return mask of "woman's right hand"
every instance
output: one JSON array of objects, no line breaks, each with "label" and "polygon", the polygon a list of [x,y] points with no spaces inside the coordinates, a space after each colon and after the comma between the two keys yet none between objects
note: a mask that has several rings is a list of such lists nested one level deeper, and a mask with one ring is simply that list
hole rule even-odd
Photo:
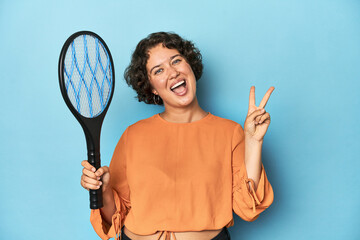
[{"label": "woman's right hand", "polygon": [[99,189],[102,184],[102,192],[105,192],[109,186],[110,178],[109,168],[107,166],[103,166],[101,167],[97,170],[86,160],[85,160],[80,163],[84,167],[82,171],[81,182],[81,186],[86,189],[88,190],[90,189],[95,190]]}]

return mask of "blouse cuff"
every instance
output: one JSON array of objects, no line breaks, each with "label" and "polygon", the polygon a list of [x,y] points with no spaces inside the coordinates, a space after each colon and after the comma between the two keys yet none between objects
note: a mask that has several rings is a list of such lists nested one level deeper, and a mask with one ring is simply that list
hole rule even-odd
[{"label": "blouse cuff", "polygon": [[235,179],[235,182],[241,183],[234,190],[240,193],[243,197],[244,202],[247,207],[252,209],[253,214],[256,214],[259,210],[259,208],[266,208],[268,203],[264,203],[264,199],[266,194],[272,194],[272,189],[270,183],[268,182],[266,174],[263,165],[262,165],[261,169],[260,178],[256,191],[254,189],[255,185],[253,179],[248,178],[243,176],[241,177],[239,172],[235,175],[238,180]]},{"label": "blouse cuff", "polygon": [[[256,207],[260,205],[264,198],[265,182],[265,172],[263,167],[262,165],[261,170],[260,178],[256,191],[254,190],[255,184],[253,180],[254,179],[246,178],[243,181],[244,185],[245,183],[245,188],[247,191],[248,195],[251,200],[251,206],[253,210],[253,213],[256,213]],[[247,205],[250,206],[249,201],[247,201]]]},{"label": "blouse cuff", "polygon": [[120,239],[121,240],[121,228],[123,227],[127,212],[126,206],[124,201],[126,201],[125,199],[121,201],[117,193],[113,188],[113,192],[116,208],[116,212],[114,213],[112,217],[112,222],[110,226],[105,220],[104,221],[100,213],[100,209],[91,209],[90,220],[91,223],[95,231],[99,236],[101,239],[106,240],[113,237],[116,239]]}]

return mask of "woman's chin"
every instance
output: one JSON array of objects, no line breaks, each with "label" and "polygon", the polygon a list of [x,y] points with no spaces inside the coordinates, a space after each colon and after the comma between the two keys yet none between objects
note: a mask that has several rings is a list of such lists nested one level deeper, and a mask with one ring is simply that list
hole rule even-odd
[{"label": "woman's chin", "polygon": [[185,94],[181,96],[175,94],[171,95],[168,95],[166,99],[163,99],[164,104],[165,108],[167,106],[174,107],[178,107],[182,108],[191,106],[197,102],[196,95],[195,93],[189,91]]},{"label": "woman's chin", "polygon": [[181,107],[187,107],[192,105],[196,102],[196,98],[194,97],[185,97],[181,99],[180,99],[177,101],[175,102]]}]

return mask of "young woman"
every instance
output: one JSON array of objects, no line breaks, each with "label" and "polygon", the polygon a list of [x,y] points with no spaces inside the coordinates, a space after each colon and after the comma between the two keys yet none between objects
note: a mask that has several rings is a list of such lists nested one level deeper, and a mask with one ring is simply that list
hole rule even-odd
[{"label": "young woman", "polygon": [[131,62],[125,73],[126,82],[137,92],[138,100],[150,104],[164,105],[164,111],[149,118],[141,120],[130,126],[125,130],[116,147],[109,167],[103,166],[96,171],[87,161],[82,161],[83,171],[80,184],[86,189],[99,189],[102,184],[104,203],[103,209],[91,210],[91,222],[98,235],[103,239],[116,238],[140,240],[176,239],[219,240],[231,239],[227,228],[234,225],[232,211],[246,221],[254,221],[273,201],[273,190],[267,178],[261,159],[261,153],[263,138],[270,123],[270,114],[263,110],[274,88],[273,86],[267,91],[259,106],[255,106],[255,88],[251,86],[248,112],[243,129],[241,125],[233,121],[216,116],[203,110],[199,105],[196,95],[197,82],[201,77],[203,68],[201,54],[194,44],[173,33],[157,32],[140,41],[133,54]]}]

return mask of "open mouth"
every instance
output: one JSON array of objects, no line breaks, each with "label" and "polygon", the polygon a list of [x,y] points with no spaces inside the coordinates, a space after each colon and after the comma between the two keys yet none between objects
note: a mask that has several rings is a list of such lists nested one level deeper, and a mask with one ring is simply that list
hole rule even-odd
[{"label": "open mouth", "polygon": [[183,94],[186,89],[186,82],[187,81],[184,80],[180,81],[171,87],[170,90],[179,95],[179,94]]}]

